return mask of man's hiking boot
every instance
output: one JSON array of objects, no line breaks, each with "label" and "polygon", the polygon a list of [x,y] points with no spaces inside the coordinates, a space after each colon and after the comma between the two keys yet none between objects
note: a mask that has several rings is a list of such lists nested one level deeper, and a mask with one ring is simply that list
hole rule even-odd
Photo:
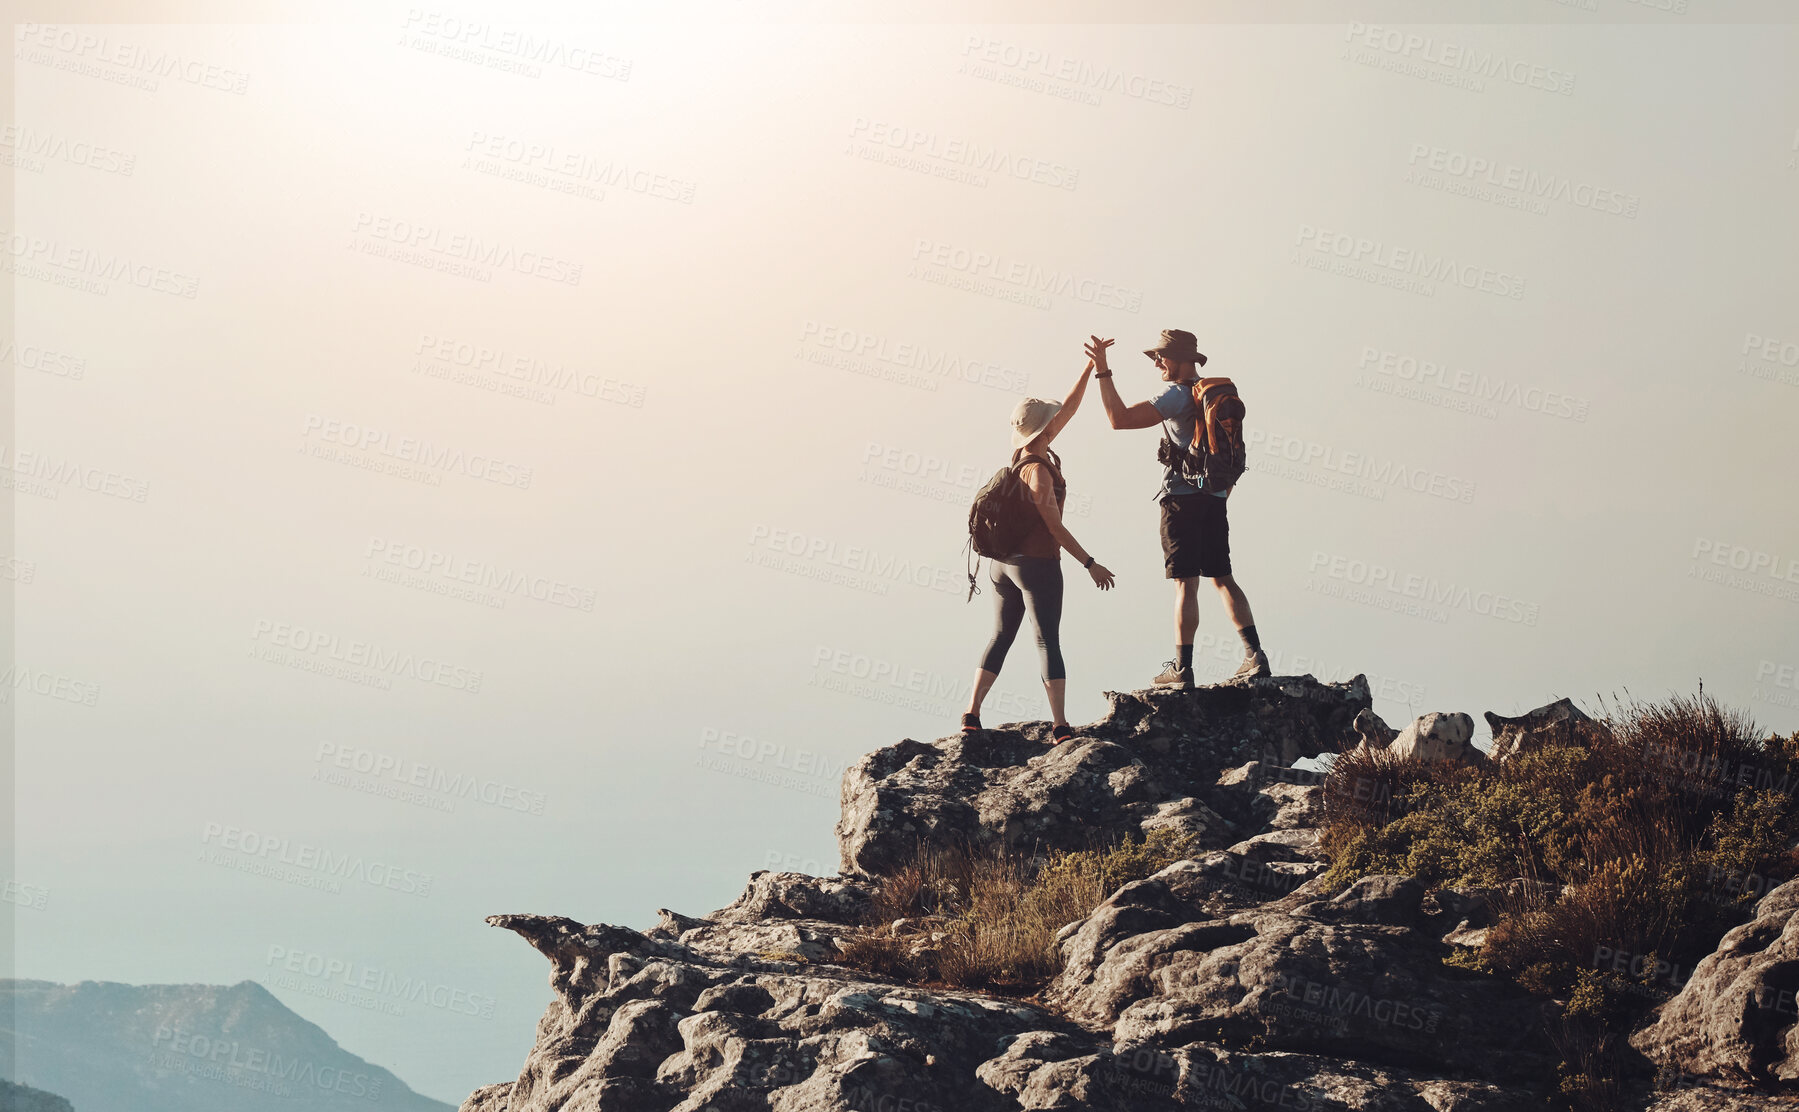
[{"label": "man's hiking boot", "polygon": [[1271,671],[1268,659],[1264,651],[1258,649],[1247,654],[1239,667],[1229,679],[1233,680],[1269,676]]},{"label": "man's hiking boot", "polygon": [[1194,684],[1193,670],[1189,667],[1183,668],[1178,662],[1172,660],[1165,663],[1164,670],[1152,681],[1155,687],[1193,688]]}]

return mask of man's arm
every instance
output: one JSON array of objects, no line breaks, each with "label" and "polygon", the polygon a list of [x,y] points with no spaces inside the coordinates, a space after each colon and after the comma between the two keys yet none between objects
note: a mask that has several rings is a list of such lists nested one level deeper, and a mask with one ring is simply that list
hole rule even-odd
[{"label": "man's arm", "polygon": [[1110,370],[1106,361],[1106,350],[1112,342],[1093,336],[1085,349],[1095,365],[1095,377],[1099,380],[1101,399],[1109,423],[1113,429],[1121,430],[1146,428],[1159,424],[1163,418],[1152,402],[1146,401],[1126,406],[1113,383]]}]

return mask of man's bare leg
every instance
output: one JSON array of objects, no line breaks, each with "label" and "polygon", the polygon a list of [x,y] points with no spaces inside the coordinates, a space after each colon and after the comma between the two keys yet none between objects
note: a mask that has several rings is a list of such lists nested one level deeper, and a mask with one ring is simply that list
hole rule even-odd
[{"label": "man's bare leg", "polygon": [[1176,579],[1177,601],[1177,646],[1190,646],[1194,643],[1199,619],[1198,586],[1198,577]]},{"label": "man's bare leg", "polygon": [[1199,619],[1198,589],[1198,576],[1175,579],[1176,598],[1177,655],[1153,681],[1157,687],[1188,687],[1194,683],[1192,664],[1194,642]]},{"label": "man's bare leg", "polygon": [[1213,582],[1221,596],[1226,613],[1234,629],[1240,631],[1255,624],[1247,597],[1231,575],[1214,577]]},{"label": "man's bare leg", "polygon": [[1214,577],[1213,581],[1221,597],[1227,616],[1245,644],[1246,654],[1243,662],[1231,678],[1268,675],[1270,670],[1266,656],[1262,651],[1247,597],[1231,575]]}]

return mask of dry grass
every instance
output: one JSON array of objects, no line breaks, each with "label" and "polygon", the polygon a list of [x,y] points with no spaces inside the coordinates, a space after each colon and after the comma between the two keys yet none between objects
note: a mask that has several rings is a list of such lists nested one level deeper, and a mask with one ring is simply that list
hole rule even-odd
[{"label": "dry grass", "polygon": [[1054,936],[1066,925],[1086,917],[1120,886],[1153,873],[1194,851],[1188,840],[1159,831],[1147,839],[1096,850],[1054,853],[1039,859],[993,850],[926,848],[886,877],[872,902],[865,929],[840,949],[841,962],[893,978],[919,983],[1029,994],[1041,989],[1062,967]]}]

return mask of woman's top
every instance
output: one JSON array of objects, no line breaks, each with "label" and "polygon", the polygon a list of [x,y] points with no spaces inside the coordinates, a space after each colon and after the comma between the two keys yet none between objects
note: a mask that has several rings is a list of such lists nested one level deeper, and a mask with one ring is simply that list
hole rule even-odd
[{"label": "woman's top", "polygon": [[[1017,556],[1057,559],[1060,554],[1060,545],[1051,533],[1039,510],[1018,549]],[[1050,472],[1055,498],[1059,510],[1065,503],[1066,483],[1061,473],[1059,457],[1046,449],[1049,459],[1043,463]],[[1013,455],[1013,462],[1018,463],[1025,449],[1017,449]],[[1039,456],[1033,456],[1033,460],[1044,460]],[[1022,482],[1024,468],[1020,468]]]}]

